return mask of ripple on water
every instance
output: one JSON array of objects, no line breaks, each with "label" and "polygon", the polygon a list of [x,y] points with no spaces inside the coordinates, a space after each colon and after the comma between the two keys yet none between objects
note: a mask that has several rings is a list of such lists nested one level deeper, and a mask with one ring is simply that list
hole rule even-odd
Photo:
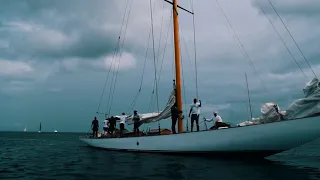
[{"label": "ripple on water", "polygon": [[170,156],[154,154],[148,154],[113,152],[88,148],[81,143],[78,139],[79,134],[67,134],[62,133],[56,136],[48,133],[23,133],[4,133],[0,132],[0,144],[2,145],[0,149],[0,179],[8,178],[23,179],[132,179],[146,180],[153,179],[214,179],[235,180],[239,179],[252,180],[287,179],[294,180],[320,179],[320,141],[316,142],[307,146],[283,153],[266,160],[254,162],[238,161],[226,161],[199,157],[179,156]]}]

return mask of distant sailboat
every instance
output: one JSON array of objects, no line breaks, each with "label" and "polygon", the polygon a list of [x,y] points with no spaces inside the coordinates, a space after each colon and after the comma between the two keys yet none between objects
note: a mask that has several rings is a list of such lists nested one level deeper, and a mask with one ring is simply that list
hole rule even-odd
[{"label": "distant sailboat", "polygon": [[38,133],[41,133],[42,125],[41,127],[41,123],[40,121],[40,125]]},{"label": "distant sailboat", "polygon": [[25,127],[24,130],[25,133],[27,131],[27,127]]},{"label": "distant sailboat", "polygon": [[55,130],[54,132],[56,135],[57,131],[57,130]]}]

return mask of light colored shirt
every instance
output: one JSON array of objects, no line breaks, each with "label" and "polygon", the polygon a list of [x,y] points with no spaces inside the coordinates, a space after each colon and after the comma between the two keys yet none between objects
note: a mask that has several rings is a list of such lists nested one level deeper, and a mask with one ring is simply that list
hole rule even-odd
[{"label": "light colored shirt", "polygon": [[199,115],[200,113],[200,104],[198,101],[195,105],[194,103],[192,104],[191,104],[190,108],[192,109],[191,112],[191,114],[195,114]]},{"label": "light colored shirt", "polygon": [[215,122],[222,122],[222,118],[218,115],[215,117],[214,118]]},{"label": "light colored shirt", "polygon": [[120,123],[126,124],[125,123],[126,119],[126,115],[121,115],[120,118]]},{"label": "light colored shirt", "polygon": [[214,116],[213,115],[211,119],[205,119],[210,122],[210,121],[219,122],[223,122],[221,116],[217,115],[216,117]]},{"label": "light colored shirt", "polygon": [[104,127],[109,127],[108,124],[108,120],[104,120],[103,123],[104,121]]}]

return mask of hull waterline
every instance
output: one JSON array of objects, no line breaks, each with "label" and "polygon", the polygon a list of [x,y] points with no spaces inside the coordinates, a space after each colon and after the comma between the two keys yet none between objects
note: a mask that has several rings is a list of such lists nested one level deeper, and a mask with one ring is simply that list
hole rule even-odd
[{"label": "hull waterline", "polygon": [[284,151],[294,148],[306,143],[314,140],[320,137],[320,117],[310,117],[301,119],[284,121],[265,124],[224,129],[187,133],[183,133],[170,135],[150,136],[119,138],[92,138],[80,137],[80,140],[92,147],[100,148],[108,150],[162,153],[177,154],[214,155],[224,155],[227,157],[234,156],[239,157],[243,156],[258,157],[265,157]]}]

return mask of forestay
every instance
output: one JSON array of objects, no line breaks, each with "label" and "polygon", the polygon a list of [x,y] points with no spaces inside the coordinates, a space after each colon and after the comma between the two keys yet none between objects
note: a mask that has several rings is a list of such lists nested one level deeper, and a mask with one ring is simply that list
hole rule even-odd
[{"label": "forestay", "polygon": [[[173,90],[170,95],[167,103],[163,110],[160,112],[147,113],[141,114],[138,113],[140,117],[140,125],[144,123],[150,123],[159,121],[165,119],[169,118],[171,115],[171,107],[174,105],[175,101],[175,90]],[[127,122],[129,125],[135,123],[132,121],[133,115],[129,115],[131,116],[127,116]],[[117,116],[115,117],[119,117],[121,116]]]}]

